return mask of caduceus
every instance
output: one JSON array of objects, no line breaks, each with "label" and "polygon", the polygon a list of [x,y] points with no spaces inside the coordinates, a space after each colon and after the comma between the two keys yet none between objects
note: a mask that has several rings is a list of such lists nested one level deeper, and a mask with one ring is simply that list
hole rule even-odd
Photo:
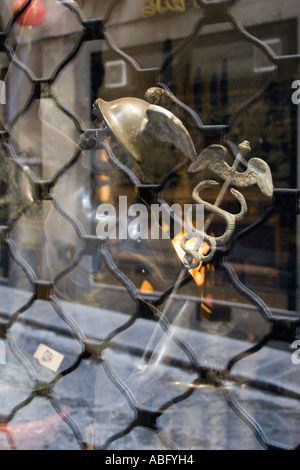
[{"label": "caduceus", "polygon": [[[245,198],[242,193],[233,187],[245,188],[256,184],[264,195],[271,197],[273,193],[273,185],[271,172],[267,163],[261,159],[256,157],[252,158],[247,162],[245,158],[251,149],[248,141],[244,141],[239,146],[232,167],[226,161],[226,157],[228,152],[227,148],[222,145],[215,144],[210,146],[198,155],[196,159],[189,167],[189,173],[194,173],[206,169],[208,169],[225,181],[213,205],[206,201],[200,196],[200,192],[208,188],[214,187],[220,184],[214,180],[205,180],[197,184],[192,193],[193,200],[198,204],[202,204],[211,213],[206,220],[203,228],[199,229],[193,225],[192,218],[192,211],[190,210],[187,215],[187,225],[193,227],[193,233],[186,234],[183,238],[181,244],[182,249],[188,254],[190,250],[187,245],[188,241],[196,234],[208,243],[210,248],[208,253],[197,256],[193,261],[193,267],[201,261],[207,261],[211,260],[215,253],[216,249],[218,243],[225,243],[229,240],[235,229],[236,221],[241,219],[247,214],[247,204]],[[240,211],[235,214],[220,208],[220,206],[229,187],[232,195],[236,198],[240,205]],[[208,235],[207,232],[215,214],[220,217],[225,221],[226,227],[224,233],[219,236]],[[242,163],[248,168],[244,171],[238,171],[238,166]],[[186,264],[192,261],[187,259]]]},{"label": "caduceus", "polygon": [[[259,158],[254,157],[247,162],[245,158],[251,150],[249,141],[243,141],[234,152],[234,160],[231,167],[226,161],[229,152],[225,146],[218,144],[210,145],[198,155],[194,153],[193,160],[187,172],[194,173],[207,169],[224,181],[219,193],[213,205],[202,198],[200,194],[203,190],[220,185],[216,180],[205,180],[199,183],[193,190],[192,197],[196,204],[203,204],[205,209],[211,213],[200,229],[193,225],[192,206],[187,213],[186,225],[188,228],[187,232],[181,240],[181,248],[185,251],[184,264],[189,269],[197,268],[202,261],[208,262],[213,258],[218,244],[228,242],[235,229],[237,220],[241,220],[247,214],[247,203],[242,193],[234,187],[245,188],[256,184],[265,196],[271,197],[273,193],[273,185],[271,171],[266,162]],[[152,87],[147,90],[145,97],[147,101],[167,109],[179,118],[187,128],[193,131],[193,137],[197,138],[199,130],[196,124],[197,117],[193,111],[178,100],[171,91],[158,87]],[[240,210],[237,214],[233,214],[220,207],[226,193],[229,189],[232,195],[236,198],[240,205]],[[207,233],[212,220],[216,215],[222,218],[225,222],[226,227],[224,233],[219,236],[212,236]],[[238,171],[239,164],[243,164],[246,170]],[[209,250],[203,249],[204,241],[209,245]],[[197,240],[191,249],[191,239]]]}]

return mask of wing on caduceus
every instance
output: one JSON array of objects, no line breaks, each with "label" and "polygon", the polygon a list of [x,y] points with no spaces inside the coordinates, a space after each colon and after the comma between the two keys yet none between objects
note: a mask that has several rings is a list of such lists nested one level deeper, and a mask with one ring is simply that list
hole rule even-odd
[{"label": "wing on caduceus", "polygon": [[221,145],[211,145],[199,154],[194,162],[190,166],[188,172],[193,173],[206,169],[209,169],[218,175],[223,179],[225,179],[229,176],[230,169],[229,165],[225,162],[226,152],[227,154],[227,149]]},{"label": "wing on caduceus", "polygon": [[257,158],[251,158],[248,163],[248,167],[246,171],[242,172],[236,172],[232,180],[232,185],[240,187],[247,187],[252,185],[257,184],[264,195],[271,197],[273,193],[273,189],[272,176],[271,171],[267,163],[261,159]]},{"label": "wing on caduceus", "polygon": [[215,144],[210,146],[198,155],[195,161],[189,166],[189,172],[193,173],[204,169],[208,169],[212,171],[224,180],[230,179],[230,185],[237,187],[248,187],[257,184],[260,189],[266,196],[271,197],[273,193],[273,188],[272,175],[268,164],[261,159],[257,158],[251,158],[247,164],[247,168],[244,172],[234,171],[225,160],[227,150],[224,146]]}]

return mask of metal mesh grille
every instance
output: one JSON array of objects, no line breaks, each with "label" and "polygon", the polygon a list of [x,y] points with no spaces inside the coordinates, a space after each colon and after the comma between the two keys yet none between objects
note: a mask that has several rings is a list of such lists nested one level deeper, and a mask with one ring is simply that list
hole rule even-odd
[{"label": "metal mesh grille", "polygon": [[[27,297],[14,298],[14,307],[9,315],[2,314],[1,338],[7,347],[10,363],[17,367],[26,384],[25,391],[21,389],[13,407],[1,416],[0,430],[11,449],[19,448],[14,426],[18,427],[23,412],[40,403],[45,414],[52,416],[51,409],[57,414],[56,427],[61,421],[70,448],[89,449],[91,438],[87,430],[94,421],[105,430],[106,438],[92,443],[94,449],[110,449],[133,431],[151,432],[157,448],[177,449],[176,439],[170,429],[182,426],[175,420],[181,421],[180,404],[187,402],[195,394],[216,393],[216,408],[222,403],[231,410],[227,421],[236,427],[238,420],[253,433],[260,447],[267,449],[297,449],[299,444],[292,446],[270,439],[254,413],[250,414],[244,405],[243,387],[239,378],[234,372],[237,365],[247,368],[247,358],[261,353],[271,340],[276,340],[291,344],[297,337],[297,331],[300,321],[298,315],[282,318],[274,313],[261,298],[241,281],[228,259],[243,239],[259,229],[275,214],[297,216],[299,203],[299,191],[287,188],[275,189],[273,199],[268,209],[259,219],[233,236],[226,246],[218,248],[211,263],[261,316],[266,325],[267,334],[256,342],[230,354],[221,365],[203,363],[193,345],[174,330],[172,318],[166,314],[166,304],[172,300],[180,288],[193,281],[188,269],[183,267],[177,280],[159,295],[144,295],[118,265],[108,243],[98,239],[94,232],[89,233],[79,219],[61,203],[56,187],[66,177],[73,178],[72,170],[80,162],[88,160],[92,150],[104,150],[114,171],[123,174],[137,195],[149,204],[162,202],[162,194],[168,181],[168,173],[160,184],[142,184],[133,172],[118,160],[112,149],[107,143],[105,131],[99,128],[87,129],[80,116],[69,110],[53,91],[61,75],[77,57],[86,42],[97,41],[105,43],[106,47],[127,63],[136,77],[149,73],[154,77],[152,85],[167,88],[164,82],[170,62],[185,53],[204,26],[226,21],[246,41],[258,47],[274,66],[275,70],[260,90],[237,108],[224,124],[205,125],[196,113],[174,96],[174,102],[187,116],[197,133],[205,139],[206,144],[219,142],[234,150],[234,145],[228,136],[238,119],[268,90],[276,76],[289,70],[298,70],[300,56],[277,56],[267,44],[247,32],[239,21],[231,12],[231,8],[238,1],[200,2],[201,17],[194,25],[191,33],[168,54],[163,64],[157,69],[144,69],[130,56],[117,46],[106,28],[111,15],[123,2],[118,0],[111,3],[104,17],[87,19],[75,2],[61,1],[61,5],[72,13],[80,26],[80,32],[70,36],[73,42],[70,51],[49,77],[37,78],[28,65],[20,60],[10,39],[18,18],[31,2],[13,17],[0,37],[1,51],[5,53],[11,66],[23,74],[30,86],[27,99],[16,114],[4,120],[1,133],[2,169],[9,185],[1,206],[9,207],[0,234],[3,255],[17,273]],[[130,315],[109,329],[103,326],[99,317],[98,334],[89,337],[83,330],[73,305],[64,303],[61,292],[69,275],[82,268],[87,259],[103,266],[119,287],[116,292],[126,292]],[[35,113],[35,106],[44,100],[51,101],[56,109],[73,122],[78,138],[71,156],[65,157],[62,146],[60,161],[67,160],[48,177],[41,177],[20,156],[18,136],[15,132],[19,122],[30,112]],[[72,228],[77,250],[69,254],[63,253],[59,272],[43,278],[43,269],[36,270],[26,261],[26,253],[19,251],[19,241],[15,229],[25,216],[34,219],[34,214],[40,214],[40,222],[43,226],[43,211],[48,211],[49,205],[59,219]],[[119,338],[133,329],[137,337],[137,345],[130,344],[134,367],[141,319],[151,319],[154,331],[177,350],[177,360],[172,360],[171,368],[179,372],[180,388],[172,387],[177,373],[171,374],[170,381],[162,375],[157,377],[150,367],[149,376],[135,374],[129,382],[116,365],[118,355],[128,354],[128,349],[124,350]],[[43,318],[49,320],[49,330],[42,330],[46,343],[53,320],[56,328],[73,345],[70,353],[57,374],[48,375],[39,368],[24,337],[19,335],[19,328],[38,327]],[[76,386],[82,400],[88,403],[85,417],[76,412],[76,400],[61,398],[61,391],[68,380],[71,388]],[[298,401],[300,395],[290,392],[283,382],[280,387],[254,382],[247,385]],[[95,411],[95,397],[90,390],[96,390],[98,400],[107,411],[107,416]],[[115,410],[106,405],[106,396],[110,392],[113,398],[110,406],[119,395],[122,399]],[[84,368],[88,368],[90,383],[84,383],[80,374]],[[203,416],[199,404],[198,424],[203,427]],[[157,398],[146,399],[152,386]],[[108,425],[108,413],[115,426]],[[48,229],[41,226],[42,237]],[[148,359],[147,350],[143,359]]]}]

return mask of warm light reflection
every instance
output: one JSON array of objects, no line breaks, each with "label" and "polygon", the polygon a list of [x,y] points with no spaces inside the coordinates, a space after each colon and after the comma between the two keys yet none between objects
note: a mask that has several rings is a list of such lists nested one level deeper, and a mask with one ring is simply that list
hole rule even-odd
[{"label": "warm light reflection", "polygon": [[[109,175],[102,172],[98,177],[97,179],[98,187],[98,192],[97,196],[98,200],[102,202],[102,203],[106,203],[110,201],[111,195],[111,179]],[[104,165],[108,163],[109,159],[105,150],[102,149],[97,152],[97,157],[98,165],[104,164]],[[109,146],[110,144],[108,140],[104,142]]]},{"label": "warm light reflection", "polygon": [[109,202],[111,197],[111,188],[110,184],[104,184],[110,182],[110,177],[107,175],[101,175],[99,178],[100,187],[99,188],[99,200],[104,203]]},{"label": "warm light reflection", "polygon": [[[189,271],[198,286],[204,285],[205,279],[205,268],[201,261],[197,268],[190,269]],[[182,263],[183,262],[185,254],[184,250],[183,250],[180,245],[182,238],[187,234],[183,233],[178,233],[172,240],[173,245],[178,256]],[[204,255],[208,253],[210,247],[207,242],[204,242],[198,250],[200,255]],[[192,239],[187,242],[186,246],[193,249],[195,243],[196,242]]]},{"label": "warm light reflection", "polygon": [[148,294],[153,292],[153,287],[151,283],[149,281],[145,280],[144,280],[141,285],[140,290],[140,292],[145,294],[149,293]]}]

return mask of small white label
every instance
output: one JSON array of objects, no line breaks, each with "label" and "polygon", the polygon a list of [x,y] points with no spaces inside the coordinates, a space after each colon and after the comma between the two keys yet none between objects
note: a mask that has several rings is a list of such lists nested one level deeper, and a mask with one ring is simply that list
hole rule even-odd
[{"label": "small white label", "polygon": [[40,344],[35,352],[33,357],[37,359],[41,365],[55,372],[58,370],[64,358],[64,355],[47,346],[43,344]]}]

